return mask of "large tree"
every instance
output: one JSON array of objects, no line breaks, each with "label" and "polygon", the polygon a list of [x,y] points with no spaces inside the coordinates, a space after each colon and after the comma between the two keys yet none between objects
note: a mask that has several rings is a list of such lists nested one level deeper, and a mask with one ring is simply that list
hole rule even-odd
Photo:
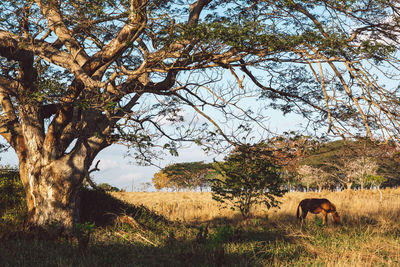
[{"label": "large tree", "polygon": [[[384,138],[398,134],[398,95],[397,90],[380,86],[370,67],[382,62],[385,68],[389,64],[396,40],[397,22],[397,7],[390,1],[367,0],[355,1],[295,1],[291,0],[265,1],[196,0],[192,1],[166,0],[9,0],[0,2],[0,74],[1,134],[18,155],[20,176],[25,188],[29,213],[28,223],[39,226],[56,223],[69,229],[78,214],[76,203],[78,190],[97,154],[106,147],[117,142],[127,141],[140,158],[146,160],[152,157],[148,149],[159,146],[175,153],[178,141],[186,140],[202,144],[220,137],[232,143],[242,136],[223,127],[225,121],[245,133],[249,128],[247,122],[253,121],[263,127],[261,118],[256,113],[248,112],[242,101],[246,96],[260,96],[273,107],[282,109],[285,113],[296,111],[319,125],[325,123],[333,133],[342,134],[361,124],[368,135],[372,135],[378,123],[386,128]],[[204,119],[187,119],[187,106]],[[219,87],[212,84],[218,81],[222,82]]]}]

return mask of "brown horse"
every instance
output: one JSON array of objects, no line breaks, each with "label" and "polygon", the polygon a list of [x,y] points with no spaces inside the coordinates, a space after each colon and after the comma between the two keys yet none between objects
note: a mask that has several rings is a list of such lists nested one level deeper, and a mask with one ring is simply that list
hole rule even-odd
[{"label": "brown horse", "polygon": [[[326,199],[311,198],[307,199],[303,199],[299,204],[297,210],[297,218],[303,221],[307,215],[308,211],[314,214],[317,214],[322,212],[323,216],[323,223],[326,224],[327,222],[327,217],[328,213],[331,213],[335,224],[339,224],[340,222],[340,217],[338,213],[334,204],[333,204],[328,200]],[[300,217],[299,213],[299,208],[301,207],[302,213]]]}]

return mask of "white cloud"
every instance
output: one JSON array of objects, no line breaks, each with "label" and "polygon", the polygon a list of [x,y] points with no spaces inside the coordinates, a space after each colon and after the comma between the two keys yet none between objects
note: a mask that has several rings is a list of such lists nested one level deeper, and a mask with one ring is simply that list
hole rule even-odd
[{"label": "white cloud", "polygon": [[118,164],[116,160],[106,159],[100,159],[100,162],[98,168],[101,170],[105,170],[112,169],[118,167],[119,164]]}]

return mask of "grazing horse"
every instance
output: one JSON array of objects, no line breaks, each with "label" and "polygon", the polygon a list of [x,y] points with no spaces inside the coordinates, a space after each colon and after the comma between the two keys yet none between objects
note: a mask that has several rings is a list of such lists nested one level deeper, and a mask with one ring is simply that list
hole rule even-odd
[{"label": "grazing horse", "polygon": [[[299,204],[297,210],[297,218],[303,221],[305,218],[308,212],[310,212],[314,214],[317,214],[322,212],[323,216],[323,224],[327,224],[327,217],[328,213],[331,213],[333,218],[334,223],[340,223],[340,217],[338,213],[334,204],[333,204],[328,200],[326,199],[310,198],[308,199],[303,199]],[[300,217],[299,213],[299,208],[301,207],[302,213]]]}]

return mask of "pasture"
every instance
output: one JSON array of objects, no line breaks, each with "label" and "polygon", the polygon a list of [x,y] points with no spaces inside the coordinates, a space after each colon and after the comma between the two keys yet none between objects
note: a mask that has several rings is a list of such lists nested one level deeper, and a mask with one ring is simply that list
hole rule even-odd
[{"label": "pasture", "polygon": [[[60,240],[56,241],[36,240],[3,240],[0,244],[0,258],[1,266],[400,266],[400,189],[385,189],[381,203],[379,192],[370,190],[310,193],[287,193],[281,200],[281,208],[268,210],[258,205],[253,212],[254,216],[247,222],[243,222],[238,213],[228,209],[220,209],[219,204],[211,199],[211,193],[179,192],[156,192],[112,193],[113,196],[126,202],[145,207],[150,211],[164,216],[170,223],[154,217],[141,218],[143,214],[128,214],[137,220],[138,225],[122,220],[116,221],[114,224],[95,228],[91,236],[89,245],[85,251],[80,250],[76,240]],[[323,227],[321,215],[308,214],[305,224],[301,225],[295,218],[297,206],[302,198],[326,198],[335,204],[343,222],[340,226],[332,226],[332,216],[328,215],[328,225]]]},{"label": "pasture", "polygon": [[[268,216],[269,221],[278,222],[294,219],[298,204],[303,198],[327,198],[335,204],[344,222],[354,224],[360,223],[366,218],[373,220],[380,221],[385,220],[394,222],[400,220],[400,189],[386,189],[382,191],[383,193],[383,198],[381,203],[379,192],[374,190],[346,190],[339,192],[324,191],[320,192],[307,192],[309,193],[296,192],[286,193],[284,197],[278,198],[281,202],[280,208],[273,208],[268,211],[264,206],[256,206],[252,213],[257,217],[263,217]],[[184,222],[195,223],[202,223],[219,218],[240,219],[238,213],[228,209],[221,209],[221,204],[213,200],[210,192],[115,192],[110,193],[117,198],[132,204],[138,205],[142,204],[152,210],[165,216],[171,220],[180,220]],[[307,221],[314,217],[309,215]]]}]

